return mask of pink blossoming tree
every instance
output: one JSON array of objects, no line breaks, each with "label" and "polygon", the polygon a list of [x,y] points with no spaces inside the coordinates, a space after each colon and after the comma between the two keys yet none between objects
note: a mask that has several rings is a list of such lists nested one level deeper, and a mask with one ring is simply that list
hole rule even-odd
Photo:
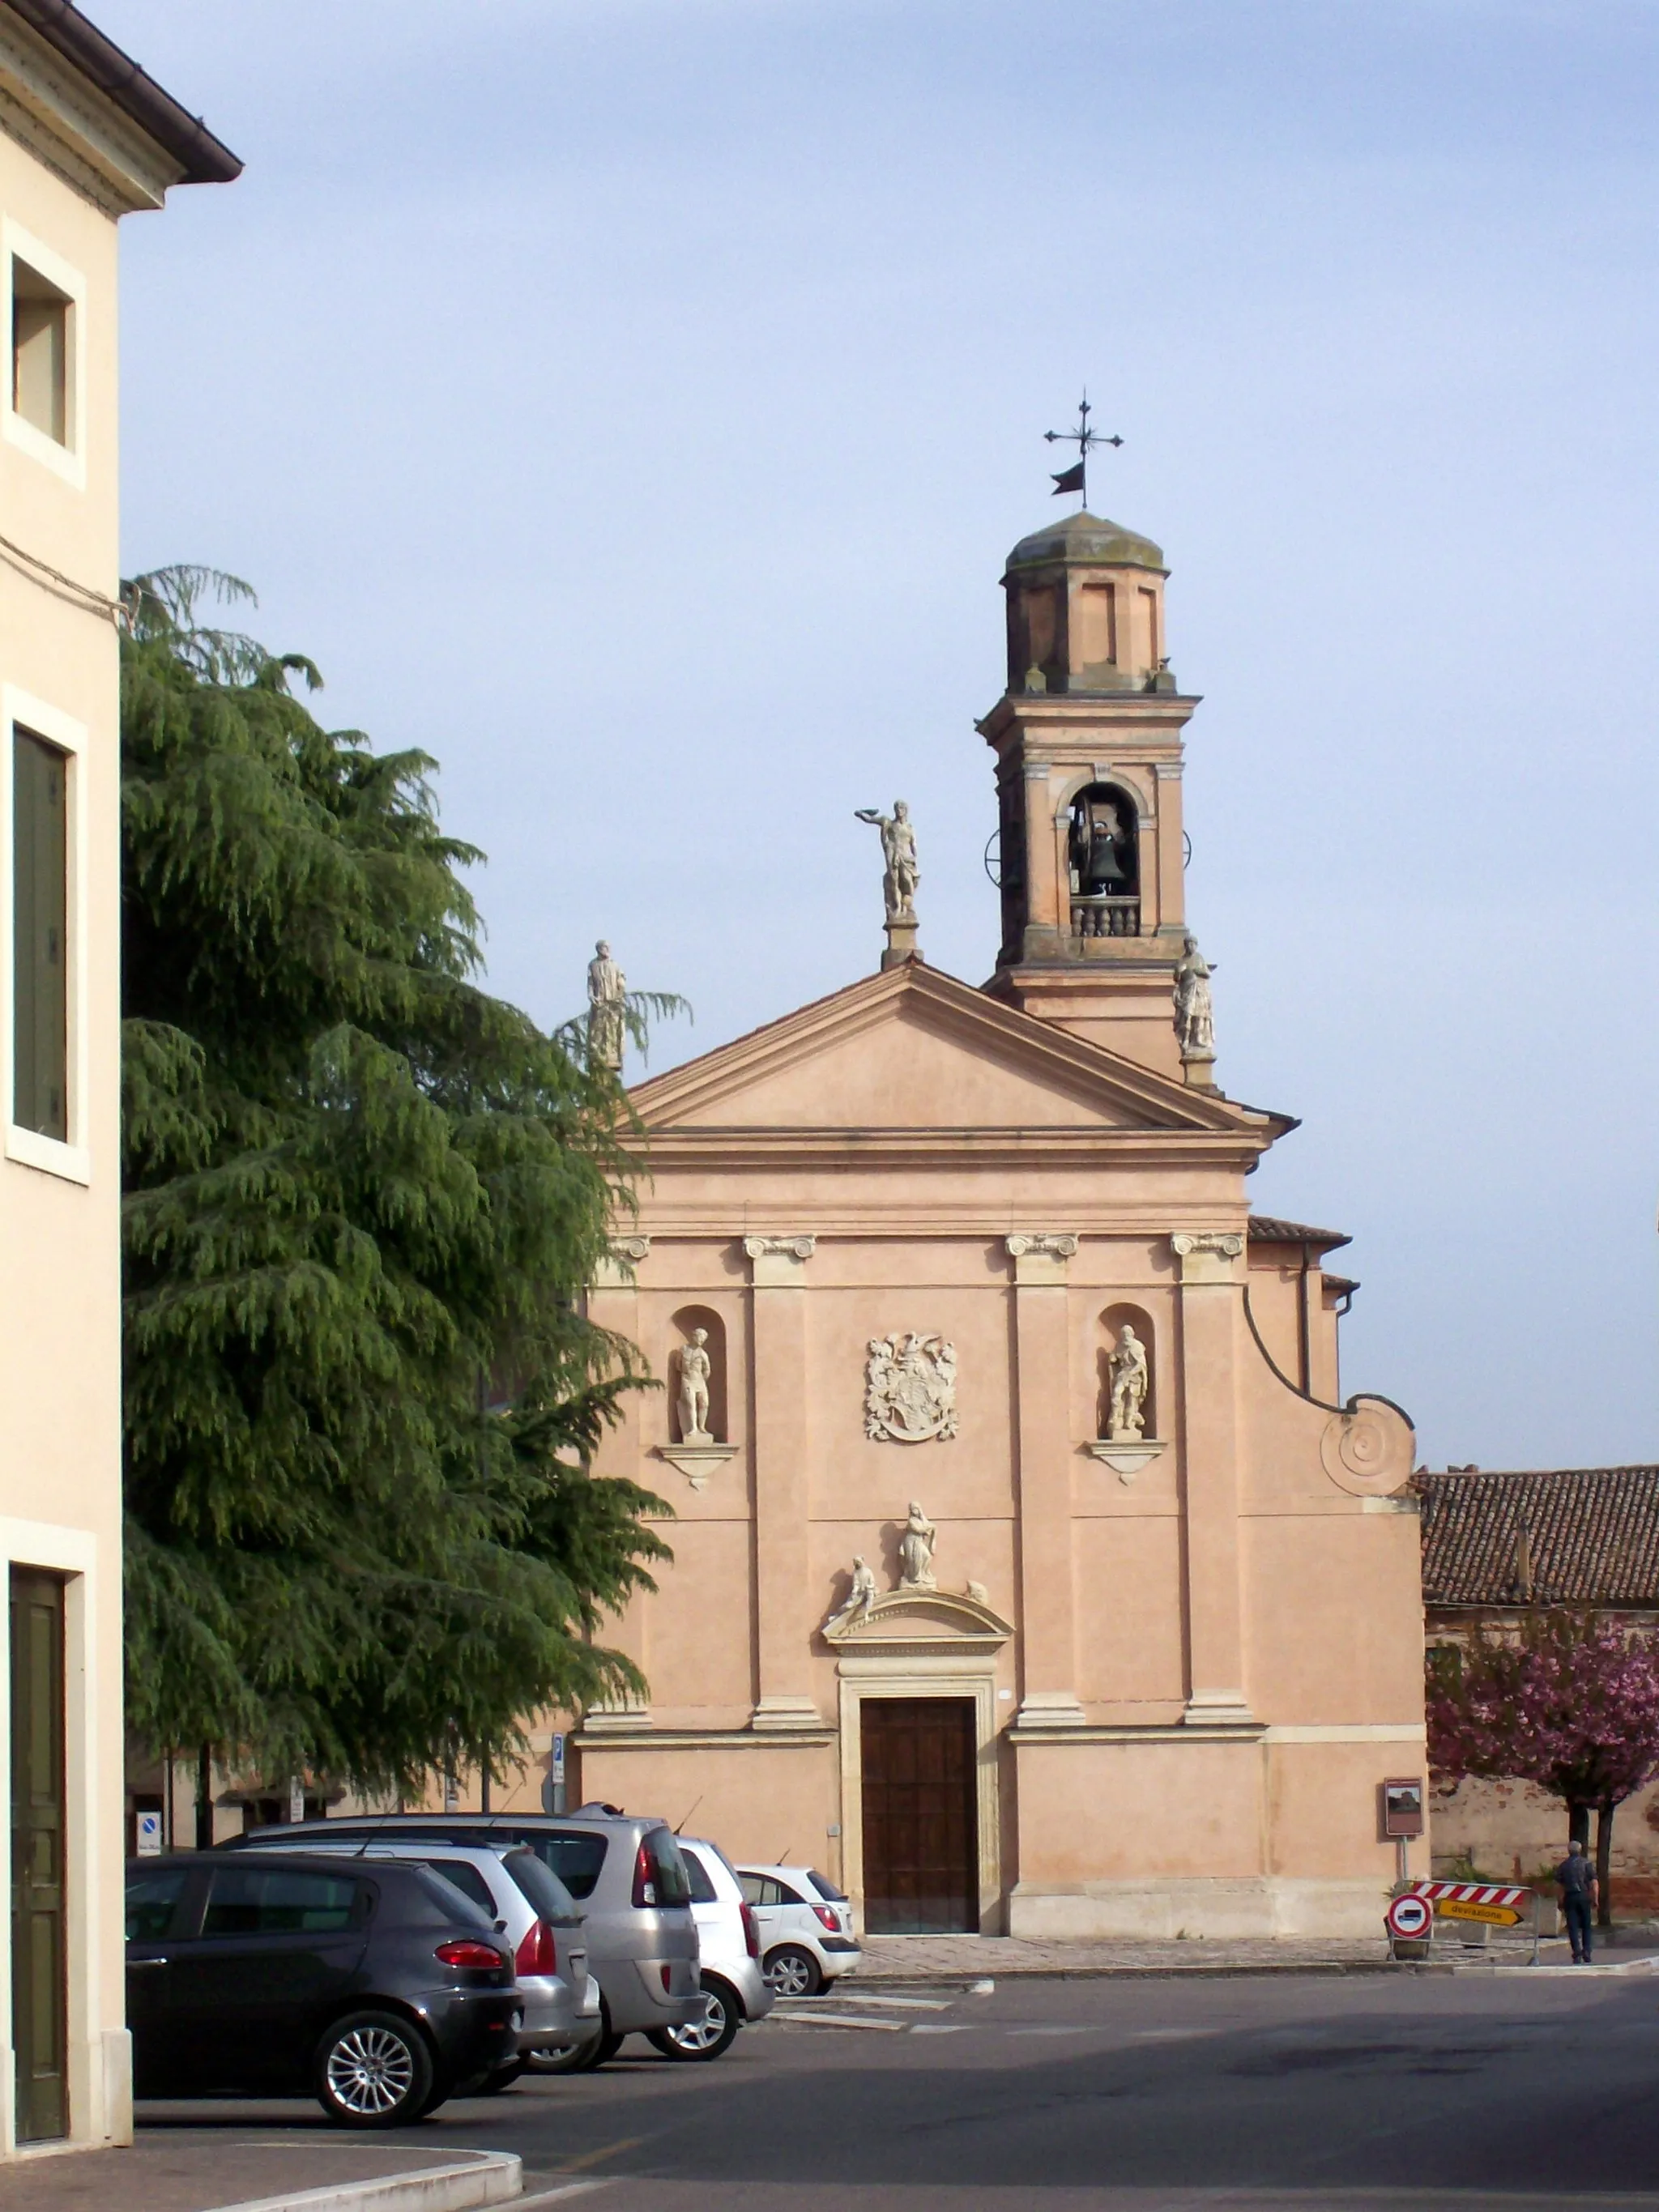
[{"label": "pink blossoming tree", "polygon": [[1602,1925],[1611,1922],[1610,1859],[1614,1810],[1659,1769],[1659,1635],[1632,1631],[1595,1613],[1557,1608],[1524,1615],[1517,1629],[1479,1627],[1462,1646],[1443,1646],[1430,1656],[1427,1707],[1430,1765],[1449,1777],[1474,1775],[1527,1780],[1565,1802],[1571,1835],[1587,1837],[1590,1809],[1597,1814],[1595,1853]]}]

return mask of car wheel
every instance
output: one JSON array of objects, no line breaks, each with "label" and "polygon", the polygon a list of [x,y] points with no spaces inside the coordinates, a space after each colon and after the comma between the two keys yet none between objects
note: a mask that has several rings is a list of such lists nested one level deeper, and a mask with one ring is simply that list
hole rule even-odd
[{"label": "car wheel", "polygon": [[525,2056],[527,2070],[538,2075],[573,2075],[592,2070],[615,2056],[623,2038],[611,2033],[608,2008],[601,1998],[601,2033],[598,2038],[570,2050],[532,2051]]},{"label": "car wheel", "polygon": [[785,1944],[768,1954],[764,1965],[764,1979],[775,1996],[789,1999],[817,1996],[823,1985],[823,1978],[817,1960],[803,1948]]},{"label": "car wheel", "polygon": [[705,2062],[719,2057],[731,2046],[742,2021],[737,1997],[726,1985],[710,1978],[702,1984],[706,2009],[701,2019],[674,2027],[651,2031],[648,2040],[665,2057],[677,2061]]},{"label": "car wheel", "polygon": [[350,2014],[334,2023],[319,2045],[314,2063],[314,2093],[326,2116],[337,2124],[360,2128],[393,2127],[422,2117],[438,2102],[432,2054],[422,2033],[398,2015],[375,2010]]}]

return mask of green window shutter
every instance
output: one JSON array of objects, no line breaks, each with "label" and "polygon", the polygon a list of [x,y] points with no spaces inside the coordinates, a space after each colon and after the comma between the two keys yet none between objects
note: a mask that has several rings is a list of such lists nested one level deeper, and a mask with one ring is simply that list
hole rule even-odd
[{"label": "green window shutter", "polygon": [[15,1125],[64,1142],[68,1136],[67,760],[64,755],[21,727],[13,731],[14,1014],[14,1095],[11,1115]]}]

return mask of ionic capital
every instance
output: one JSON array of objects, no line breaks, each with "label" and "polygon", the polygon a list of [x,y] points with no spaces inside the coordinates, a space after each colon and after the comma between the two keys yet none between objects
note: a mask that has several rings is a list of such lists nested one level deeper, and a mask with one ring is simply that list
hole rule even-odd
[{"label": "ionic capital", "polygon": [[744,1250],[751,1265],[751,1282],[757,1287],[795,1286],[802,1282],[805,1265],[816,1249],[816,1237],[811,1234],[789,1237],[745,1236],[743,1241]]},{"label": "ionic capital", "polygon": [[1016,1232],[1005,1237],[1005,1249],[1013,1264],[1016,1285],[1065,1285],[1067,1263],[1079,1249],[1079,1237],[1071,1232]]},{"label": "ionic capital", "polygon": [[1237,1263],[1244,1250],[1244,1237],[1237,1232],[1200,1231],[1174,1233],[1170,1239],[1182,1284],[1231,1283],[1237,1279]]},{"label": "ionic capital", "polygon": [[610,1250],[597,1264],[593,1287],[600,1289],[629,1288],[634,1286],[635,1268],[649,1255],[651,1242],[649,1236],[636,1236],[613,1239]]}]

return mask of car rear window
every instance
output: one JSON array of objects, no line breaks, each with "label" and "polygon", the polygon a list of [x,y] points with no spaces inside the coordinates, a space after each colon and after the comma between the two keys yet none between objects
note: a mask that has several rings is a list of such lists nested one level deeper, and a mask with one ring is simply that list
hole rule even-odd
[{"label": "car rear window", "polygon": [[822,1899],[833,1902],[847,1902],[846,1895],[825,1876],[816,1869],[808,1869],[808,1880]]},{"label": "car rear window", "polygon": [[687,1905],[692,1895],[686,1861],[672,1832],[665,1826],[647,1830],[641,1844],[651,1865],[658,1906],[666,1907]]},{"label": "car rear window", "polygon": [[684,1848],[680,1855],[685,1868],[689,1883],[690,1899],[693,1904],[711,1904],[719,1902],[718,1893],[696,1850]]},{"label": "car rear window", "polygon": [[492,1920],[498,1915],[495,1899],[484,1876],[476,1866],[464,1860],[434,1857],[426,1863],[445,1880],[452,1884]]},{"label": "car rear window", "polygon": [[187,1869],[171,1868],[129,1877],[125,1894],[125,1935],[129,1941],[159,1941],[166,1936],[187,1879]]},{"label": "car rear window", "polygon": [[580,1926],[583,1919],[566,1887],[532,1850],[517,1849],[504,1856],[502,1863],[506,1872],[539,1917],[556,1926]]},{"label": "car rear window", "polygon": [[216,1869],[212,1875],[203,1932],[205,1936],[289,1933],[338,1933],[349,1929],[362,1915],[363,1885],[350,1877],[265,1865],[247,1864]]},{"label": "car rear window", "polygon": [[482,1910],[447,1877],[422,1863],[408,1869],[412,1878],[399,1901],[401,1923],[416,1926],[438,1926],[471,1925],[492,1929],[495,1913]]},{"label": "car rear window", "polygon": [[553,1832],[522,1832],[511,1836],[511,1841],[530,1850],[554,1874],[574,1900],[585,1900],[592,1895],[605,1862],[609,1842],[605,1837],[582,1832],[566,1831]]}]

